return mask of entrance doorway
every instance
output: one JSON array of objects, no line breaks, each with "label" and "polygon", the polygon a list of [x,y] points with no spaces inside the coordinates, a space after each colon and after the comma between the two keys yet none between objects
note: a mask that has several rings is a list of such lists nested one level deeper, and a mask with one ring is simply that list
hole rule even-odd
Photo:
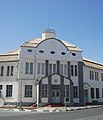
[{"label": "entrance doorway", "polygon": [[60,103],[60,85],[52,85],[52,103]]},{"label": "entrance doorway", "polygon": [[88,103],[88,90],[84,90],[84,104]]}]

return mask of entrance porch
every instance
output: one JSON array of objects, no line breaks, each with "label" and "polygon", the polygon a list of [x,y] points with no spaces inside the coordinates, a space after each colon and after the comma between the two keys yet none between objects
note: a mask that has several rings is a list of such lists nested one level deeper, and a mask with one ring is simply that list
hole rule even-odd
[{"label": "entrance porch", "polygon": [[59,74],[56,73],[42,78],[37,82],[37,105],[42,104],[42,105],[51,104],[65,104],[65,103],[69,105],[69,104],[73,104],[73,84],[72,80],[69,79],[69,78]]}]

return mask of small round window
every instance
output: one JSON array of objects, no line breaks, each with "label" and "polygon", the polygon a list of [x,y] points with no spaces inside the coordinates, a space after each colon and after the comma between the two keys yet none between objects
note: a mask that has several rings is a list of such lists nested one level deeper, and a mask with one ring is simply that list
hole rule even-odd
[{"label": "small round window", "polygon": [[44,51],[43,50],[39,50],[40,53],[44,53]]},{"label": "small round window", "polygon": [[72,53],[73,56],[76,56],[76,53]]},{"label": "small round window", "polygon": [[55,51],[52,51],[49,53],[54,54],[55,54]]},{"label": "small round window", "polygon": [[62,55],[66,55],[66,53],[65,52],[61,52]]},{"label": "small round window", "polygon": [[26,51],[31,52],[32,52],[32,49],[29,49]]}]

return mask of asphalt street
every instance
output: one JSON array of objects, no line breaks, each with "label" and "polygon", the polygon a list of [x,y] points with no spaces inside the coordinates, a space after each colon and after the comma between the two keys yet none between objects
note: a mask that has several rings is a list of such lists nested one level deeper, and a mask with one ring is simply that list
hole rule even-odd
[{"label": "asphalt street", "polygon": [[0,120],[103,120],[103,107],[99,107],[101,108],[94,108],[90,109],[78,110],[73,111],[61,112],[44,113],[40,113],[28,112],[18,111],[20,112],[6,111],[0,111]]}]

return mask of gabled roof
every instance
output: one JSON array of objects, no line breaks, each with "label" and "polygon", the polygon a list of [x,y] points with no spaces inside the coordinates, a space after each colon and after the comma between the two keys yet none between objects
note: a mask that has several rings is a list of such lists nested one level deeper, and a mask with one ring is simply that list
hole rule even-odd
[{"label": "gabled roof", "polygon": [[37,80],[36,85],[39,84],[39,83],[41,80],[50,76],[57,75],[61,76],[71,81],[72,85],[73,83],[73,81],[67,77],[58,73],[54,73],[50,75],[47,75],[47,76],[40,78],[41,79]]},{"label": "gabled roof", "polygon": [[94,68],[98,69],[103,70],[103,64],[95,62],[95,61],[90,60],[83,58],[84,67],[85,66],[90,67],[96,69]]},{"label": "gabled roof", "polygon": [[10,51],[6,53],[2,54],[0,54],[0,62],[9,62],[14,61],[12,62],[17,61],[18,61],[18,59],[19,49],[11,51]]},{"label": "gabled roof", "polygon": [[[35,38],[33,39],[23,43],[21,46],[24,47],[34,47],[34,48],[38,46],[38,44],[40,44],[42,42],[46,40],[53,39],[51,38],[45,39],[39,38]],[[81,49],[77,47],[77,46],[72,44],[68,42],[63,40],[59,40],[55,38],[52,38],[59,41],[61,41],[61,43],[62,43],[71,51],[81,51]]]}]

